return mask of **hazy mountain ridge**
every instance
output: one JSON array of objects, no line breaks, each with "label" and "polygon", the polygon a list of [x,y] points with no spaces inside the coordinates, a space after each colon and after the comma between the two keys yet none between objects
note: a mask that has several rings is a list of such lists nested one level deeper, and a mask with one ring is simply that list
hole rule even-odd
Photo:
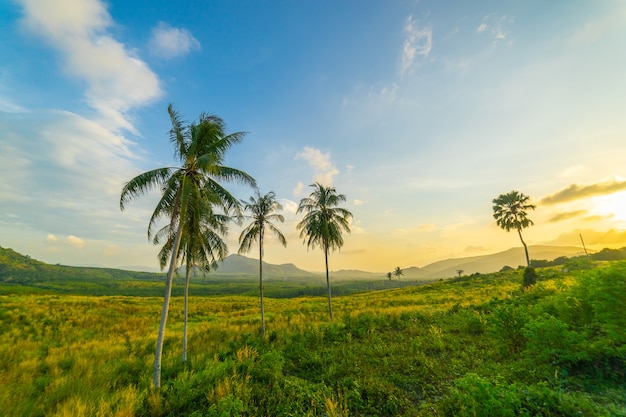
[{"label": "hazy mountain ridge", "polygon": [[[414,266],[403,268],[403,274],[399,279],[428,280],[457,276],[460,269],[463,275],[494,272],[507,265],[515,268],[526,263],[523,248],[519,247],[489,255],[455,258],[438,261],[422,267]],[[42,274],[54,275],[67,274],[78,276],[82,273],[94,274],[121,279],[128,277],[154,280],[164,275],[145,272],[125,271],[120,269],[75,267],[46,264],[6,248],[0,247],[0,278],[18,270],[23,274],[28,271],[37,275]],[[232,254],[219,264],[218,269],[209,273],[207,277],[226,278],[243,277],[258,277],[259,269],[258,259]],[[277,265],[263,262],[263,275],[265,279],[318,278],[324,273],[304,271],[291,263]],[[584,254],[582,248],[571,246],[537,246],[529,246],[530,259],[539,259],[552,260],[561,256],[575,256]],[[369,280],[386,279],[386,272],[374,272],[350,269],[331,271],[331,278],[342,280]],[[184,275],[184,267],[178,270],[178,275]]]},{"label": "hazy mountain ridge", "polygon": [[[468,275],[474,273],[486,273],[499,271],[503,266],[510,266],[514,268],[520,265],[525,265],[524,249],[519,247],[492,254],[458,258],[452,258],[435,262],[421,267],[414,266],[403,268],[403,274],[400,279],[419,279],[428,280],[458,276],[458,270],[463,270],[462,275]],[[532,259],[552,260],[561,256],[571,257],[585,254],[582,248],[573,246],[556,246],[534,245],[529,247],[529,254]],[[336,274],[343,276],[349,275],[354,278],[359,277],[363,279],[371,278],[373,275],[386,278],[386,272],[376,273],[361,271],[352,270],[332,272],[332,277]],[[394,277],[391,279],[399,279]]]}]

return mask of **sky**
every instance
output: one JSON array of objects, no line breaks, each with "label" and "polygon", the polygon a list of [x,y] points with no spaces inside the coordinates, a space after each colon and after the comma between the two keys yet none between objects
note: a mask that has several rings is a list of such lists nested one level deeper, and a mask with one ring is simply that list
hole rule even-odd
[{"label": "sky", "polygon": [[[353,269],[384,272],[451,258],[490,254],[521,245],[517,234],[499,229],[492,216],[492,199],[513,189],[528,195],[537,208],[528,214],[535,224],[523,232],[527,244],[581,246],[581,235],[589,249],[626,246],[626,7],[625,1],[438,1],[434,0],[198,1],[0,0],[0,245],[51,264],[158,268],[157,249],[147,238],[147,225],[158,196],[156,192],[134,200],[121,212],[119,200],[123,184],[143,171],[177,164],[169,138],[168,103],[190,123],[205,112],[222,117],[229,132],[247,132],[245,139],[230,149],[224,165],[244,170],[255,178],[262,193],[274,191],[282,205],[285,222],[278,225],[288,240],[286,249],[269,237],[265,246],[265,261],[276,264],[291,263],[310,271],[324,271],[324,252],[306,247],[295,226],[301,218],[295,210],[317,180],[347,197],[343,206],[354,214],[350,231],[341,250],[330,255],[330,270]],[[226,239],[230,253],[237,253],[240,228],[233,224]],[[250,188],[225,183],[235,197],[246,200],[254,193]]]}]

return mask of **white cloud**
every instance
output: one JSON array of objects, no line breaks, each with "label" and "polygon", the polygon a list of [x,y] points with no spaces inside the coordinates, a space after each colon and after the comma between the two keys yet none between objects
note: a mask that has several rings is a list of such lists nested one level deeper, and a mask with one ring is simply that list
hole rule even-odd
[{"label": "white cloud", "polygon": [[150,41],[150,47],[153,53],[158,56],[165,59],[170,59],[187,55],[193,50],[197,50],[201,49],[201,44],[187,29],[181,28],[175,28],[163,22],[159,22],[157,26],[152,29],[152,37]]},{"label": "white cloud", "polygon": [[46,238],[46,242],[53,243],[57,242],[58,240],[58,239],[55,235],[51,234],[48,234]]},{"label": "white cloud", "polygon": [[400,72],[403,75],[411,73],[417,63],[419,56],[427,57],[431,51],[432,47],[432,28],[429,26],[421,27],[421,29],[411,15],[410,15],[404,28],[405,39],[402,51],[401,68]]},{"label": "white cloud", "polygon": [[113,23],[103,3],[97,0],[60,0],[52,2],[47,0],[20,0],[24,10],[23,25],[29,30],[40,35],[53,47],[61,53],[64,61],[64,69],[69,75],[83,80],[89,85],[85,94],[88,104],[99,112],[113,129],[123,128],[136,133],[127,113],[132,107],[144,105],[160,97],[161,91],[158,78],[135,54],[124,45],[113,38],[107,30]]},{"label": "white cloud", "polygon": [[296,154],[296,159],[304,159],[316,172],[314,176],[314,181],[326,186],[332,185],[334,177],[340,172],[335,167],[331,160],[331,157],[329,153],[322,153],[319,149],[307,146],[301,151]]},{"label": "white cloud", "polygon": [[364,204],[364,202],[360,200],[356,199],[354,200],[353,201],[354,205],[359,206],[363,204]]},{"label": "white cloud", "polygon": [[302,182],[298,182],[298,183],[294,189],[293,192],[294,195],[297,196],[301,195],[302,192],[304,188],[304,184]]},{"label": "white cloud", "polygon": [[[283,211],[290,214],[296,214],[297,209],[298,207],[298,203],[288,199],[280,199],[280,202],[283,207]],[[302,186],[303,188],[303,186],[302,182],[298,184]]]},{"label": "white cloud", "polygon": [[85,244],[84,240],[80,238],[73,235],[69,235],[66,239],[66,242],[70,245],[76,248],[83,248]]},{"label": "white cloud", "polygon": [[493,40],[494,43],[498,41],[506,39],[510,33],[508,26],[513,22],[513,18],[505,16],[501,16],[499,17],[491,15],[483,17],[483,20],[477,29],[477,33],[481,33],[488,32]]}]

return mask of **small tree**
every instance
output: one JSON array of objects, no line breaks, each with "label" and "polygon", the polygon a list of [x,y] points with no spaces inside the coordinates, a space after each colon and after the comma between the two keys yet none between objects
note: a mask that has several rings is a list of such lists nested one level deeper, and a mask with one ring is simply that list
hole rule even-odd
[{"label": "small tree", "polygon": [[397,266],[393,272],[393,275],[397,278],[399,279],[403,274],[403,270],[398,266],[398,268]]},{"label": "small tree", "polygon": [[386,275],[386,277],[387,277],[389,281],[391,281],[393,274],[390,272],[389,271]]},{"label": "small tree", "polygon": [[458,275],[458,277],[461,277],[462,273],[463,275],[464,270],[460,269],[457,269],[456,271]]},{"label": "small tree", "polygon": [[527,216],[527,211],[533,210],[537,207],[529,203],[530,197],[514,190],[506,194],[503,194],[493,200],[493,216],[496,220],[497,225],[506,231],[517,230],[520,239],[524,247],[527,264],[530,267],[530,260],[527,246],[522,237],[521,230],[535,224]]}]

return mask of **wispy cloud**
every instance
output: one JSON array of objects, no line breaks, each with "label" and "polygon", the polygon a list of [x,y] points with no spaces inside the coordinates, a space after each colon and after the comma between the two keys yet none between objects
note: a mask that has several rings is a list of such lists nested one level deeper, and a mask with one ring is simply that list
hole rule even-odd
[{"label": "wispy cloud", "polygon": [[481,34],[485,33],[489,34],[494,43],[500,41],[507,39],[509,37],[510,33],[509,25],[513,22],[513,18],[506,16],[499,16],[489,15],[484,17],[482,21],[479,25],[476,30],[477,33]]},{"label": "wispy cloud", "polygon": [[560,204],[590,197],[611,194],[621,191],[626,190],[626,180],[617,177],[601,182],[587,185],[573,184],[553,194],[543,197],[540,201],[541,204],[548,205]]},{"label": "wispy cloud", "polygon": [[422,27],[414,20],[413,16],[409,16],[404,27],[405,39],[402,51],[401,66],[400,72],[403,76],[412,72],[417,64],[419,57],[426,57],[430,54],[432,47],[432,27],[428,25]]},{"label": "wispy cloud", "polygon": [[161,96],[161,90],[159,80],[143,61],[138,58],[133,51],[115,39],[108,30],[113,23],[104,3],[97,0],[88,0],[80,1],[62,0],[51,2],[47,0],[20,0],[24,13],[22,24],[31,32],[39,35],[62,55],[64,68],[68,75],[84,80],[89,85],[85,93],[88,104],[99,112],[113,128],[122,128],[137,133],[126,113],[133,107],[143,105]]},{"label": "wispy cloud", "polygon": [[295,158],[304,160],[315,170],[314,181],[326,186],[332,185],[334,177],[339,173],[339,170],[334,166],[329,153],[323,153],[318,149],[307,146],[304,149],[296,154]]},{"label": "wispy cloud", "polygon": [[590,229],[577,229],[571,232],[561,234],[556,239],[543,243],[551,245],[576,245],[580,244],[580,237],[582,236],[586,245],[600,247],[621,246],[626,245],[626,231],[613,229],[605,231],[601,231]]},{"label": "wispy cloud", "polygon": [[588,214],[588,210],[574,210],[576,211],[563,212],[558,214],[554,216],[549,219],[549,222],[558,222],[574,218],[578,218]]},{"label": "wispy cloud", "polygon": [[626,18],[626,7],[623,2],[615,1],[617,2],[612,2],[612,8],[609,13],[608,13],[596,18],[591,18],[571,37],[571,42],[575,44],[584,43],[590,43],[599,40],[608,33],[614,32],[619,30],[623,30],[623,25]]},{"label": "wispy cloud", "polygon": [[184,56],[195,50],[201,49],[201,44],[186,28],[176,28],[171,26],[164,22],[159,22],[157,26],[152,29],[152,37],[149,44],[152,51],[156,56],[166,59],[170,59]]}]

